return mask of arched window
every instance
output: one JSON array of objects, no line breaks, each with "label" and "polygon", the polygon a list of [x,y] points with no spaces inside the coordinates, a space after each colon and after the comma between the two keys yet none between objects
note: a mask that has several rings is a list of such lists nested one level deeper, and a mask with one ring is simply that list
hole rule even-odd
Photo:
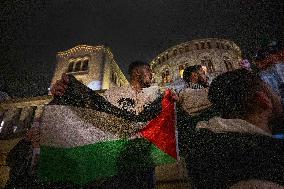
[{"label": "arched window", "polygon": [[173,82],[172,81],[170,74],[170,72],[167,68],[163,73],[162,71],[162,83],[165,84]]},{"label": "arched window", "polygon": [[170,59],[169,58],[168,51],[166,54],[166,60]]},{"label": "arched window", "polygon": [[161,59],[159,57],[157,61],[158,61],[158,64],[161,64]]},{"label": "arched window", "polygon": [[205,43],[203,42],[201,42],[201,49],[205,49]]},{"label": "arched window", "polygon": [[74,72],[77,72],[81,70],[81,61],[80,60],[76,62]]},{"label": "arched window", "polygon": [[220,49],[218,48],[220,48],[220,43],[218,42],[216,42],[216,48]]},{"label": "arched window", "polygon": [[75,61],[71,61],[70,63],[69,61],[69,64],[67,72],[73,72],[74,62]]},{"label": "arched window", "polygon": [[231,62],[230,62],[228,57],[224,57],[224,63],[227,71],[232,71],[233,70],[233,66]]},{"label": "arched window", "polygon": [[211,49],[211,43],[210,42],[206,42],[207,44],[207,48]]},{"label": "arched window", "polygon": [[202,66],[206,66],[208,73],[212,73],[215,72],[215,69],[211,59],[207,58],[205,58],[201,60],[201,64]]},{"label": "arched window", "polygon": [[162,62],[165,62],[166,61],[165,56],[162,56]]},{"label": "arched window", "polygon": [[175,57],[177,54],[177,49],[174,49],[173,54]]},{"label": "arched window", "polygon": [[189,50],[189,46],[187,44],[185,47],[185,52],[188,52]]},{"label": "arched window", "polygon": [[117,82],[117,77],[115,72],[112,72],[111,77],[111,81],[116,84]]},{"label": "arched window", "polygon": [[83,62],[82,69],[82,71],[87,71],[88,69],[89,59],[85,59]]},{"label": "arched window", "polygon": [[180,78],[183,78],[183,73],[185,68],[184,65],[179,65],[179,74]]},{"label": "arched window", "polygon": [[195,46],[198,51],[199,49],[199,44],[197,43],[195,43]]}]

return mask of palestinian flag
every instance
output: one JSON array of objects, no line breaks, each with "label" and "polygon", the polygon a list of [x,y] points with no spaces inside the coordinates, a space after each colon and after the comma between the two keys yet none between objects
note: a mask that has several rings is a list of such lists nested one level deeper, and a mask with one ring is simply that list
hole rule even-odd
[{"label": "palestinian flag", "polygon": [[177,153],[175,133],[175,124],[174,103],[168,90],[163,97],[157,99],[148,106],[138,115],[132,113],[118,108],[112,105],[101,96],[81,84],[74,78],[70,76],[70,84],[64,96],[60,98],[56,98],[51,104],[46,106],[42,118],[41,151],[40,157],[39,174],[41,180],[49,182],[64,183],[70,183],[82,185],[114,176],[126,171],[130,172],[133,170],[142,170],[159,165],[169,163],[173,163],[177,158]]}]

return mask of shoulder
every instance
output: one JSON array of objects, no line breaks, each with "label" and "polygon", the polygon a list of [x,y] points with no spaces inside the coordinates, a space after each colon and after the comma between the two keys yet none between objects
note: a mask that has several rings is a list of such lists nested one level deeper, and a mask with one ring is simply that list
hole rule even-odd
[{"label": "shoulder", "polygon": [[143,92],[146,93],[152,94],[155,93],[161,93],[161,91],[159,87],[157,86],[150,86],[152,87],[144,88],[143,87]]},{"label": "shoulder", "polygon": [[131,88],[131,87],[127,85],[128,86],[117,87],[113,87],[109,89],[104,92],[105,95],[109,95],[109,94],[113,95],[117,93],[129,91]]}]

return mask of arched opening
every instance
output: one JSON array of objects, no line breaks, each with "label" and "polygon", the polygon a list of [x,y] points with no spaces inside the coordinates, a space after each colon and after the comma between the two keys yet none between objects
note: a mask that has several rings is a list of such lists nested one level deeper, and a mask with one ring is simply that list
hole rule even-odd
[{"label": "arched opening", "polygon": [[67,72],[73,72],[74,62],[75,61],[71,61],[70,63],[69,61],[69,64]]},{"label": "arched opening", "polygon": [[228,57],[224,57],[224,60],[223,61],[225,65],[227,71],[232,71],[234,69],[232,63],[229,59]]},{"label": "arched opening", "polygon": [[80,71],[81,67],[81,61],[80,60],[76,62],[74,72],[76,72]]},{"label": "arched opening", "polygon": [[212,73],[215,72],[215,69],[211,59],[207,57],[203,57],[205,58],[201,59],[201,65],[206,67],[206,68],[208,72],[208,73]]},{"label": "arched opening", "polygon": [[88,69],[89,59],[85,59],[83,62],[82,67],[82,71],[87,71]]}]

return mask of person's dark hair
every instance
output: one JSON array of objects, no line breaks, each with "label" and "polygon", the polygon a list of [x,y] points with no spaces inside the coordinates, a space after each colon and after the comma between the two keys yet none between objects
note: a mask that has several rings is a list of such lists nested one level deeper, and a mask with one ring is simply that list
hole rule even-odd
[{"label": "person's dark hair", "polygon": [[149,64],[145,62],[141,61],[134,61],[133,63],[132,61],[128,68],[128,74],[131,76],[133,72],[136,68],[138,68],[142,66],[149,66]]},{"label": "person's dark hair", "polygon": [[202,68],[201,65],[192,65],[194,66],[189,66],[184,69],[183,76],[184,81],[189,82],[191,81],[191,74],[195,72],[197,72]]},{"label": "person's dark hair", "polygon": [[209,101],[214,105],[221,114],[223,118],[241,118],[254,111],[255,100],[254,99],[256,92],[261,88],[262,84],[262,80],[258,76],[247,70],[243,69],[239,69],[233,71],[227,72],[216,77],[212,82],[209,88],[208,97]]}]

